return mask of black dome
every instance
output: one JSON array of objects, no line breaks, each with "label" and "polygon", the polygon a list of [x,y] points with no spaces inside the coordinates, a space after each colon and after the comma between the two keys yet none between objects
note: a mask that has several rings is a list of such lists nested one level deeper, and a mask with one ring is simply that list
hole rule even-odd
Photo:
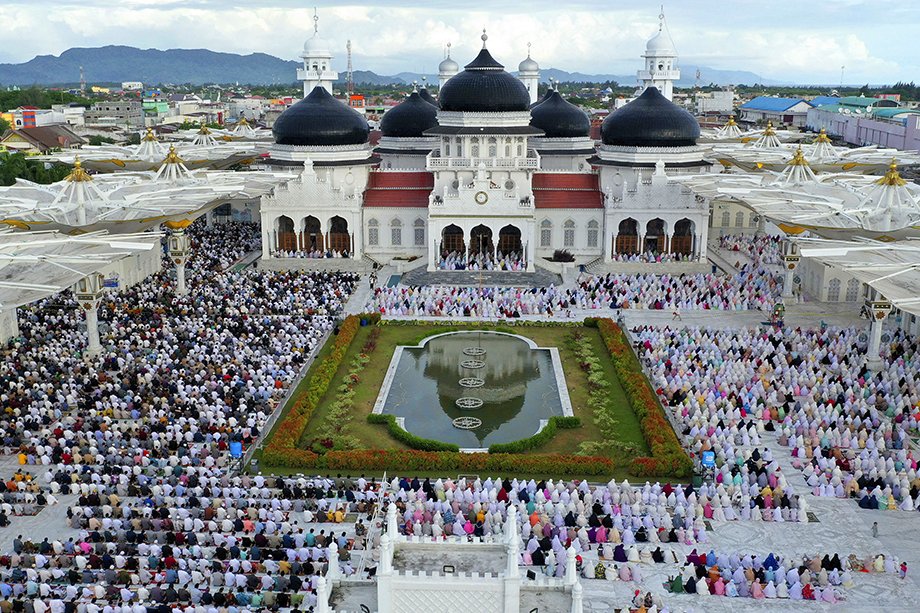
[{"label": "black dome", "polygon": [[654,87],[649,87],[635,100],[610,114],[604,121],[601,128],[602,143],[606,145],[649,147],[675,147],[695,145],[700,135],[700,125],[691,114],[669,101]]},{"label": "black dome", "polygon": [[420,92],[413,92],[406,100],[385,112],[380,125],[383,136],[388,137],[407,138],[422,137],[425,130],[437,126],[437,108],[423,100]]},{"label": "black dome", "polygon": [[369,126],[362,115],[334,98],[323,86],[317,86],[307,97],[284,111],[273,124],[272,131],[276,144],[308,146],[321,146],[363,144],[368,142],[369,134]]},{"label": "black dome", "polygon": [[530,106],[531,111],[546,101],[555,90],[551,88],[549,88],[542,98],[539,99]]},{"label": "black dome", "polygon": [[503,69],[502,65],[492,58],[487,49],[483,48],[475,59],[465,67],[464,71],[449,79],[444,85],[439,93],[440,108],[445,111],[490,112],[502,112],[525,111],[529,109],[530,99],[527,89],[521,81]]},{"label": "black dome", "polygon": [[438,103],[436,99],[431,95],[425,87],[418,90],[419,95],[422,100],[438,108]]},{"label": "black dome", "polygon": [[547,98],[530,110],[532,117],[530,125],[543,131],[546,137],[553,138],[569,138],[586,137],[590,135],[590,121],[586,113],[574,105],[564,100],[558,92],[552,91]]}]

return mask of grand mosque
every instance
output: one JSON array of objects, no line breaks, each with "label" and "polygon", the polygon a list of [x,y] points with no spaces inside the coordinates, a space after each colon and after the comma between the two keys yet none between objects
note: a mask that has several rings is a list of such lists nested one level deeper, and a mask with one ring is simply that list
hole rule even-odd
[{"label": "grand mosque", "polygon": [[538,100],[539,66],[528,54],[514,76],[489,52],[487,32],[482,33],[482,50],[462,68],[449,54],[440,64],[437,100],[422,87],[383,115],[379,142],[372,147],[365,117],[334,98],[330,48],[317,32],[305,43],[298,78],[304,82],[304,99],[287,109],[274,123],[269,164],[299,168],[299,178],[262,199],[263,258],[329,255],[385,260],[421,258],[429,271],[485,268],[529,272],[564,249],[579,262],[610,261],[626,254],[653,252],[678,254],[681,259],[705,261],[710,203],[668,179],[670,175],[707,172],[709,165],[696,143],[701,131],[694,117],[670,101],[674,81],[679,77],[674,47],[668,34],[661,28],[647,44],[639,77],[642,94],[603,120],[600,144],[591,139],[589,115],[552,90]]}]

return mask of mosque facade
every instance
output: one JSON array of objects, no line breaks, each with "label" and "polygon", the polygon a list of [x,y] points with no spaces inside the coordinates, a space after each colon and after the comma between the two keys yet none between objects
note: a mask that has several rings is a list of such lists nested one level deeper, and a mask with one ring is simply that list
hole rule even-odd
[{"label": "mosque facade", "polygon": [[303,47],[305,98],[285,111],[274,124],[269,164],[303,167],[298,179],[262,198],[263,258],[344,256],[382,261],[425,257],[428,271],[486,268],[527,272],[553,258],[556,251],[568,251],[578,263],[609,261],[644,252],[679,254],[682,259],[705,259],[710,204],[668,179],[675,174],[704,172],[709,168],[696,141],[701,131],[695,119],[668,99],[676,76],[674,47],[663,30],[650,40],[643,58],[650,64],[638,74],[645,91],[634,101],[609,115],[602,125],[600,144],[591,139],[588,115],[552,90],[538,100],[539,66],[529,55],[513,76],[489,52],[485,30],[479,54],[462,69],[450,55],[439,65],[439,90],[437,100],[422,87],[383,115],[380,127],[382,135],[376,147],[369,145],[369,129],[364,117],[332,97],[331,52],[317,31]]}]

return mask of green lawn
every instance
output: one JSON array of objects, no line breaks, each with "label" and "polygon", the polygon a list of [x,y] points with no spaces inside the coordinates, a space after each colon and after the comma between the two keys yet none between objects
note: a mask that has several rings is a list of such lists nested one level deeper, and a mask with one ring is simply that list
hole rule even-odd
[{"label": "green lawn", "polygon": [[[618,441],[635,445],[637,451],[630,453],[614,450],[607,454],[620,469],[615,476],[624,477],[629,460],[649,453],[636,419],[615,374],[609,355],[596,328],[536,327],[515,326],[514,333],[531,339],[543,347],[556,347],[559,351],[574,412],[582,421],[582,427],[574,430],[559,430],[553,440],[528,454],[573,454],[582,441],[597,441],[601,435],[593,420],[593,413],[588,404],[587,375],[579,368],[574,351],[566,347],[565,338],[575,330],[591,340],[595,353],[601,359],[606,379],[612,383],[608,389],[618,423]],[[355,408],[345,433],[358,439],[360,448],[399,449],[407,448],[389,436],[385,426],[368,424],[365,418],[372,410],[393,354],[397,345],[415,345],[422,337],[449,330],[445,327],[426,325],[388,325],[379,327],[380,335],[370,361],[361,373],[354,400]],[[312,440],[320,437],[319,429],[339,394],[336,388],[349,371],[351,362],[361,351],[373,327],[361,327],[337,373],[330,390],[317,408],[301,439],[301,447],[308,448]],[[328,347],[324,347],[320,359],[328,352]]]}]

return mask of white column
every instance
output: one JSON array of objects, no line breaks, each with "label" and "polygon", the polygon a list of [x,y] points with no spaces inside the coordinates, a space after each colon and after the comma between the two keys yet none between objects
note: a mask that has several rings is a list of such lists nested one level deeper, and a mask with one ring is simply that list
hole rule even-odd
[{"label": "white column", "polygon": [[793,295],[795,270],[797,266],[799,259],[798,257],[784,257],[784,283],[782,296],[785,298],[791,298]]},{"label": "white column", "polygon": [[877,319],[873,317],[870,327],[868,353],[867,352],[868,365],[873,370],[878,370],[882,363],[881,358],[879,354],[880,350],[881,337],[883,330],[883,319]]},{"label": "white column", "polygon": [[571,613],[583,613],[583,589],[580,582],[576,582],[572,589],[572,606]]},{"label": "white column", "polygon": [[331,613],[328,602],[329,596],[327,589],[327,579],[321,575],[317,579],[317,604],[316,613]]},{"label": "white column", "polygon": [[90,357],[96,357],[101,353],[102,349],[98,326],[98,312],[97,314],[98,303],[89,304],[90,308],[85,309],[87,332],[87,342],[86,355]]},{"label": "white column", "polygon": [[388,535],[385,533],[381,536],[380,545],[380,559],[377,576],[377,609],[378,613],[393,613],[392,592],[392,576],[393,572],[392,563],[392,544]]},{"label": "white column", "polygon": [[566,566],[564,580],[564,585],[569,586],[574,586],[577,582],[577,576],[576,559],[577,553],[575,550],[574,546],[570,546],[566,551]]},{"label": "white column", "polygon": [[328,552],[328,570],[326,574],[327,580],[330,582],[340,581],[341,577],[341,571],[339,561],[339,554],[337,545],[334,538],[331,545],[327,548]]}]

